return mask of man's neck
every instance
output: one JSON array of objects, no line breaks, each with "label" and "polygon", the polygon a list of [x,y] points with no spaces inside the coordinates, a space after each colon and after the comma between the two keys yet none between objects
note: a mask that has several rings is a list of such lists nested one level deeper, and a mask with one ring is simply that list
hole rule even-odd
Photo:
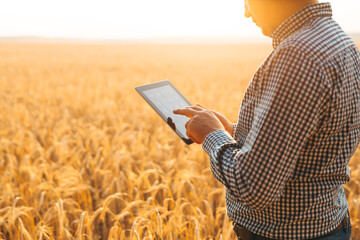
[{"label": "man's neck", "polygon": [[297,12],[306,7],[310,5],[316,4],[320,2],[317,0],[287,0],[285,1],[281,1],[282,4],[279,4],[278,9],[278,17],[276,20],[275,28],[273,30],[277,27],[287,19]]}]

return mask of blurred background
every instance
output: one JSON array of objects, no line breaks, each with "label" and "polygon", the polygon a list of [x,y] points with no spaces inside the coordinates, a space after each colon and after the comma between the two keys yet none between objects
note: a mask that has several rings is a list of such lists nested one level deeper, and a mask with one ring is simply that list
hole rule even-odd
[{"label": "blurred background", "polygon": [[[88,1],[84,0],[34,0],[30,1],[24,0],[14,0],[10,1],[1,1],[0,6],[0,38],[52,38],[85,40],[142,41],[236,41],[241,42],[249,40],[254,41],[267,41],[268,38],[263,37],[260,30],[253,24],[251,20],[244,17],[244,4],[242,0],[227,0],[223,1],[217,0],[155,0],[151,1],[143,0],[92,0]],[[360,32],[359,15],[360,2],[356,0],[330,0],[320,2],[329,2],[333,5],[334,18],[338,21],[345,31],[354,35]]]}]

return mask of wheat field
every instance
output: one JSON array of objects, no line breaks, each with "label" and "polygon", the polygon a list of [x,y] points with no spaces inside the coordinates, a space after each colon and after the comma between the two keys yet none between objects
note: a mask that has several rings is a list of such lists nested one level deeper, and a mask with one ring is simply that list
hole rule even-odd
[{"label": "wheat field", "polygon": [[[236,122],[240,104],[248,83],[258,67],[271,50],[271,45],[209,44],[118,44],[112,43],[2,42],[0,49],[0,239],[136,239],[177,239],[181,240],[216,239],[236,239],[230,222],[226,215],[224,188],[212,175],[209,166],[209,158],[199,145],[186,146],[180,139],[136,92],[133,87],[143,84],[168,79],[183,93],[192,104],[198,103],[222,113],[232,121]],[[352,218],[352,239],[360,240],[360,151],[350,160],[351,180],[345,187]]]}]

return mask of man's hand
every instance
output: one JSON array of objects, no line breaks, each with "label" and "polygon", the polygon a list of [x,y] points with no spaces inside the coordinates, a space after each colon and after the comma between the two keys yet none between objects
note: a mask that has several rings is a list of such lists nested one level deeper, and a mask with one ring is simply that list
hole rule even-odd
[{"label": "man's hand", "polygon": [[218,118],[212,111],[198,105],[197,106],[193,106],[177,109],[173,111],[174,114],[178,114],[185,115],[191,119],[185,124],[186,132],[187,136],[193,141],[198,144],[202,144],[204,141],[207,135],[217,130],[222,130],[220,129],[226,130],[222,123]]},{"label": "man's hand", "polygon": [[196,104],[196,105],[208,110],[212,111],[217,117],[221,122],[225,128],[225,129],[233,138],[234,127],[234,123],[230,122],[226,117],[218,112],[203,106],[199,104]]}]

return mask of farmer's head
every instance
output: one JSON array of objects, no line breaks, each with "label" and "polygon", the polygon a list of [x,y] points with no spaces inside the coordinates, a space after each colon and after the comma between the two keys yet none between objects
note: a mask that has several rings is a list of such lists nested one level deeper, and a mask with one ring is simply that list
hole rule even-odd
[{"label": "farmer's head", "polygon": [[285,20],[293,14],[299,10],[309,5],[318,3],[318,0],[244,0],[245,4],[245,16],[248,18],[252,18],[254,23],[261,28],[264,35],[268,36]]}]

